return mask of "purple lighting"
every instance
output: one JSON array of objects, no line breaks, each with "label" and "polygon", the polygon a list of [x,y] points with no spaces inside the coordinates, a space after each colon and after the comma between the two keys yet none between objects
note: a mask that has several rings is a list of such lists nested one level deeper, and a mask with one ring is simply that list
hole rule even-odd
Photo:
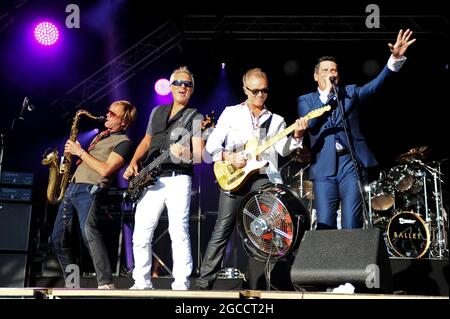
[{"label": "purple lighting", "polygon": [[157,80],[154,86],[155,91],[158,95],[165,96],[169,94],[170,92],[170,81],[164,78],[160,78],[162,79]]},{"label": "purple lighting", "polygon": [[56,43],[59,37],[59,33],[57,27],[52,23],[47,21],[39,23],[35,28],[34,31],[34,35],[37,42],[41,44],[46,46],[50,46]]}]

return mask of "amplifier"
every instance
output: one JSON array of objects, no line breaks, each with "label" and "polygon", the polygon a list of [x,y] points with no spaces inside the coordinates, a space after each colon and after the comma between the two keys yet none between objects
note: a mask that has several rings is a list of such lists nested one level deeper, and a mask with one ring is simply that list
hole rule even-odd
[{"label": "amplifier", "polygon": [[11,172],[5,171],[1,173],[1,184],[8,185],[15,185],[32,186],[33,184],[33,173],[17,172]]},{"label": "amplifier", "polygon": [[0,200],[3,201],[27,202],[31,202],[32,196],[32,191],[31,189],[19,188],[6,188],[2,187],[1,189],[0,187]]}]

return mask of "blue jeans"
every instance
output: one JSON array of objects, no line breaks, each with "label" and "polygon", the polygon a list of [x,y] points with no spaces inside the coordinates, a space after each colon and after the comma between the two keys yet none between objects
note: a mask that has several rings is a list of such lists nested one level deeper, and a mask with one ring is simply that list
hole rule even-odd
[{"label": "blue jeans", "polygon": [[101,189],[95,190],[93,184],[79,183],[71,183],[67,188],[64,198],[59,207],[51,236],[51,241],[56,255],[58,259],[65,278],[66,276],[65,270],[68,264],[73,263],[73,257],[71,247],[69,245],[74,213],[77,213],[82,237],[92,259],[97,277],[98,285],[102,285],[112,283],[112,273],[108,254],[104,242],[103,238],[98,228],[98,223],[97,208],[102,196]]}]

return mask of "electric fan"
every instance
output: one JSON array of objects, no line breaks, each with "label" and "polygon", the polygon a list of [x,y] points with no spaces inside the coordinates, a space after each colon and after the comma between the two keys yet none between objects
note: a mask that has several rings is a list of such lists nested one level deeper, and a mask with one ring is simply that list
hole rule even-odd
[{"label": "electric fan", "polygon": [[309,227],[309,213],[299,195],[289,188],[283,185],[276,185],[261,190],[249,193],[243,200],[238,212],[238,231],[246,251],[250,256],[261,262],[275,262],[279,259],[285,257],[297,247],[304,233]]}]

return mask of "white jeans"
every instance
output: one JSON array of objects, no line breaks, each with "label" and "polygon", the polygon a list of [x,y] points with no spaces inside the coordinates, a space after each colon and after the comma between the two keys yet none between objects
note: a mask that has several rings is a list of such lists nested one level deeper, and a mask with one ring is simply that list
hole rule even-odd
[{"label": "white jeans", "polygon": [[156,184],[149,188],[141,200],[137,204],[135,216],[135,224],[133,236],[133,245],[134,263],[133,278],[137,289],[152,288],[151,277],[152,255],[152,242],[155,230],[162,212],[166,205],[168,214],[168,229],[171,240],[173,267],[172,272],[174,280],[171,286],[173,290],[186,290],[190,287],[188,278],[192,271],[192,260],[189,229],[189,216],[191,184],[191,177],[186,175],[179,175],[171,177],[161,177]]}]

